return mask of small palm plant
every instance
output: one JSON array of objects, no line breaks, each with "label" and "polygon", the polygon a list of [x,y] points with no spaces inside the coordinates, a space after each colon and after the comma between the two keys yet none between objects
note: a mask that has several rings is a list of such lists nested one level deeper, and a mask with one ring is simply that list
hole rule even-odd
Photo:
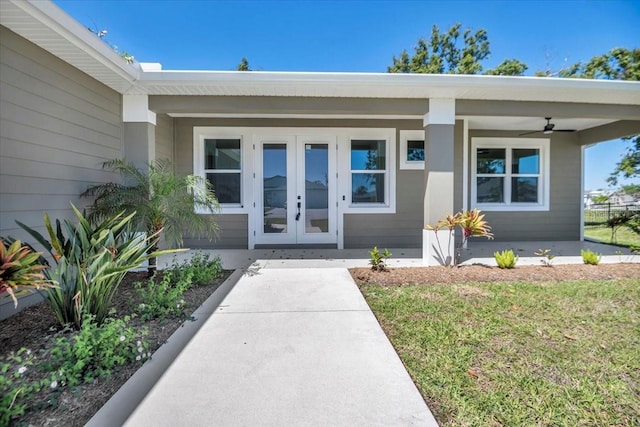
[{"label": "small palm plant", "polygon": [[[197,235],[204,235],[210,239],[217,235],[218,228],[217,224],[211,215],[202,215],[195,212],[199,209],[204,209],[212,213],[218,212],[219,205],[209,182],[198,176],[190,175],[179,176],[174,173],[170,160],[162,159],[148,165],[147,170],[142,170],[126,160],[116,159],[104,163],[102,167],[120,173],[125,183],[109,183],[90,186],[81,197],[96,197],[89,209],[88,219],[92,222],[99,221],[121,212],[127,215],[134,213],[132,224],[137,230],[146,232],[148,236],[159,236],[161,232],[168,243],[180,247],[183,243],[183,234],[187,232]],[[156,265],[156,258],[152,256],[149,260],[148,275],[153,275]],[[158,238],[150,249],[149,253],[157,251]]]},{"label": "small palm plant", "polygon": [[41,254],[35,251],[27,245],[23,245],[20,240],[14,240],[10,238],[0,238],[0,294],[7,292],[14,302],[14,307],[17,307],[18,303],[15,293],[20,290],[25,289],[38,289],[54,287],[55,282],[46,278],[44,271],[49,266],[41,262]]}]

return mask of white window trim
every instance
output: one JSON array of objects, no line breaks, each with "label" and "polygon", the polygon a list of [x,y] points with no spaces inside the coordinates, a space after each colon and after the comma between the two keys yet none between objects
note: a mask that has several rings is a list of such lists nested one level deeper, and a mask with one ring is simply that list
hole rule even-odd
[{"label": "white window trim", "polygon": [[[472,139],[471,172],[471,179],[470,183],[471,191],[471,208],[486,211],[550,211],[550,140],[541,138],[502,138],[478,137]],[[510,203],[511,173],[511,165],[509,161],[510,155],[507,155],[506,163],[506,173],[499,176],[505,176],[505,200],[510,199],[502,203],[477,203],[477,148],[502,148],[509,151],[515,148],[525,148],[538,149],[540,153],[540,168],[539,181],[539,203]],[[526,174],[518,174],[518,176],[526,176]]]},{"label": "white window trim", "polygon": [[[421,140],[424,142],[425,138],[425,134],[424,130],[400,130],[400,149],[399,168],[402,170],[424,170],[425,166],[425,161],[411,161],[407,160],[408,150],[408,140]],[[426,150],[425,155],[426,157]]]},{"label": "white window trim", "polygon": [[[252,169],[251,164],[250,145],[247,141],[246,135],[242,132],[242,128],[202,127],[194,127],[193,148],[194,152],[193,159],[193,174],[206,179],[206,175],[204,165],[204,144],[206,139],[239,139],[240,143],[241,159],[240,164],[241,168],[240,173],[241,179],[240,183],[241,191],[240,204],[220,204],[220,214],[229,214],[248,213],[249,209],[248,202],[251,198],[251,184],[250,173]],[[209,214],[209,211],[198,207],[195,212],[202,214]],[[220,173],[225,172],[225,170],[219,170]],[[235,169],[228,172],[237,172]]]},{"label": "white window trim", "polygon": [[[343,164],[340,168],[340,172],[345,179],[340,179],[341,184],[341,197],[343,205],[343,213],[350,214],[364,213],[368,214],[383,213],[395,213],[396,209],[396,129],[392,128],[370,129],[349,129],[347,133],[339,136],[340,155],[338,162]],[[385,203],[352,203],[352,191],[351,187],[352,183],[351,168],[351,140],[385,140],[386,167],[385,176]],[[340,162],[340,158],[345,160]]]}]

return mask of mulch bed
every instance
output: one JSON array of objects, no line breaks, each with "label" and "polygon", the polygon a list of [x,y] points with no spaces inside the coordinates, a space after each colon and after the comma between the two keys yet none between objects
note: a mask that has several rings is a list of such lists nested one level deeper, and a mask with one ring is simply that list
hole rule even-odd
[{"label": "mulch bed", "polygon": [[[58,406],[50,406],[40,410],[29,412],[18,420],[17,425],[50,426],[83,426],[130,377],[139,369],[140,365],[134,363],[116,368],[110,377],[96,379],[93,383],[81,385],[73,388],[66,387],[58,394],[54,396]],[[52,336],[60,329],[52,312],[47,303],[41,303],[0,322],[0,357],[24,347],[36,353],[50,345]],[[132,320],[131,325],[137,328],[147,328],[148,332],[145,338],[149,344],[149,351],[154,352],[185,322],[190,319],[173,317],[143,321],[139,317]],[[135,291],[133,284],[138,281],[146,281],[146,273],[128,273],[113,300],[117,318],[133,312],[142,301]],[[211,284],[195,286],[185,292],[183,297],[190,313],[196,310],[226,279],[233,271],[224,271],[223,276],[215,280]]]},{"label": "mulch bed", "polygon": [[392,268],[382,272],[377,272],[367,268],[357,268],[349,270],[357,283],[386,285],[387,286],[425,284],[439,284],[473,282],[537,281],[596,280],[616,279],[627,278],[640,280],[640,263],[622,263],[620,264],[609,264],[589,265],[582,264],[543,266],[517,266],[513,269],[502,269],[479,265],[468,265],[456,267],[436,267]]}]

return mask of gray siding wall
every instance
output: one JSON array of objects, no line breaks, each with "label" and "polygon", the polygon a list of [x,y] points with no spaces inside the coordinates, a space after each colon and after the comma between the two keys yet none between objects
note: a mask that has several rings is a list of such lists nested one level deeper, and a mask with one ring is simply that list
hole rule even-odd
[{"label": "gray siding wall", "polygon": [[[420,247],[422,236],[424,181],[424,170],[397,170],[396,181],[397,198],[396,203],[396,214],[344,214],[344,235],[345,247],[350,248],[372,247],[374,245],[385,247]],[[279,127],[326,127],[397,128],[396,156],[399,157],[399,130],[422,129],[422,123],[418,120],[333,120],[255,119],[175,118],[175,165],[178,173],[193,173],[193,126]],[[221,231],[216,241],[212,243],[206,240],[194,241],[190,240],[186,241],[186,246],[197,247],[234,248],[247,246],[247,215],[217,215]]]},{"label": "gray siding wall", "polygon": [[156,146],[155,149],[156,159],[161,159],[166,158],[173,162],[174,160],[174,146],[173,142],[174,134],[174,125],[173,121],[174,119],[166,114],[157,114],[156,118],[155,137],[155,142]]},{"label": "gray siding wall", "polygon": [[[580,240],[580,212],[582,204],[581,183],[581,148],[576,134],[570,133],[565,134],[555,133],[551,135],[550,146],[550,210],[539,212],[486,212],[485,218],[492,227],[496,241],[507,241],[528,240],[533,241],[556,240]],[[470,138],[475,137],[516,137],[519,133],[488,131],[470,131]]]},{"label": "gray siding wall", "polygon": [[88,200],[80,200],[79,195],[90,184],[117,180],[118,176],[101,169],[101,162],[122,156],[121,98],[119,94],[5,28],[0,26],[0,235],[10,235],[32,241],[15,223],[15,218],[42,231],[43,212],[48,212],[51,218],[73,218],[70,202],[81,208],[88,204]]}]

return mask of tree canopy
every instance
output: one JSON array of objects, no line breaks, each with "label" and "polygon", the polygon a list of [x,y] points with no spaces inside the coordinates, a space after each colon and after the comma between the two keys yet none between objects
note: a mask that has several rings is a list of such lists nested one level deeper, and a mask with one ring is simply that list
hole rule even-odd
[{"label": "tree canopy", "polygon": [[241,61],[238,65],[237,64],[236,71],[252,71],[252,69],[250,67],[248,60],[244,57],[243,58],[242,56]]},{"label": "tree canopy", "polygon": [[[490,44],[486,29],[480,29],[474,32],[469,28],[461,30],[462,24],[456,23],[445,32],[441,32],[435,24],[432,28],[430,39],[419,38],[414,49],[414,54],[410,56],[406,50],[401,51],[399,57],[393,56],[393,65],[389,66],[387,71],[393,73],[461,74],[477,74],[483,71],[482,62],[490,56]],[[527,65],[516,59],[506,59],[498,67],[486,71],[485,74],[496,75],[523,75],[527,69]]]}]

